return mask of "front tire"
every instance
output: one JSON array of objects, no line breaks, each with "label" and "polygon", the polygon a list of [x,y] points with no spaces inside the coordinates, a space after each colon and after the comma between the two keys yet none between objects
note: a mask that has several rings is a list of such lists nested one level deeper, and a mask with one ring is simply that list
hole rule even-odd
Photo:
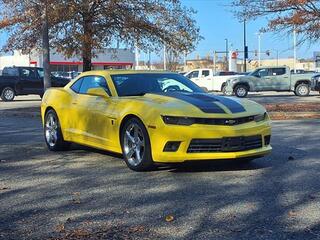
[{"label": "front tire", "polygon": [[60,151],[67,150],[70,146],[70,142],[65,141],[62,134],[61,127],[58,117],[56,113],[53,109],[52,109],[47,112],[45,116],[44,127],[44,133],[45,141],[47,146],[50,151]]},{"label": "front tire", "polygon": [[152,158],[150,141],[148,133],[143,123],[137,118],[130,118],[124,125],[121,131],[121,145],[124,159],[126,163],[129,168],[135,171],[144,171],[152,169],[154,167],[154,163]]},{"label": "front tire", "polygon": [[304,97],[302,96],[308,96],[310,92],[310,86],[308,84],[302,83],[298,85],[297,85],[294,92],[296,96]]},{"label": "front tire", "polygon": [[1,99],[4,101],[13,101],[15,97],[15,91],[10,87],[5,87],[2,92],[1,95]]},{"label": "front tire", "polygon": [[248,87],[244,85],[237,85],[234,90],[235,94],[237,97],[242,98],[246,97],[248,95],[248,91],[249,91]]}]

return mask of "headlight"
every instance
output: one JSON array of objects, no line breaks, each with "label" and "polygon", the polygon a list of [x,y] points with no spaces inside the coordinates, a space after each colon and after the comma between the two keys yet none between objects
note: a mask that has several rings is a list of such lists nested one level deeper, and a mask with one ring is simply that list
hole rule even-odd
[{"label": "headlight", "polygon": [[195,123],[195,119],[186,117],[182,117],[168,116],[162,116],[162,118],[164,122],[164,123],[168,124],[177,125],[184,125],[188,126],[193,124]]},{"label": "headlight", "polygon": [[258,122],[264,121],[267,117],[267,113],[266,112],[263,114],[255,115],[254,118],[255,121]]}]

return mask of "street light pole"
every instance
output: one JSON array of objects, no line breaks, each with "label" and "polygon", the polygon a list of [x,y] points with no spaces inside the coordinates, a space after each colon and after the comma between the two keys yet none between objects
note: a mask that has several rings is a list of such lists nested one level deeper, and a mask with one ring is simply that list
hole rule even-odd
[{"label": "street light pole", "polygon": [[230,70],[229,69],[229,65],[228,67],[229,62],[228,59],[229,53],[228,44],[228,40],[226,37],[225,41],[226,47],[226,71]]},{"label": "street light pole", "polygon": [[163,54],[163,65],[165,71],[166,69],[166,46],[164,43]]},{"label": "street light pole", "polygon": [[261,64],[261,34],[259,31],[258,36],[258,65],[260,68]]},{"label": "street light pole", "polygon": [[246,62],[247,54],[246,38],[246,19],[244,19],[243,31],[245,32],[243,32],[244,36],[244,72],[248,71],[247,70]]}]

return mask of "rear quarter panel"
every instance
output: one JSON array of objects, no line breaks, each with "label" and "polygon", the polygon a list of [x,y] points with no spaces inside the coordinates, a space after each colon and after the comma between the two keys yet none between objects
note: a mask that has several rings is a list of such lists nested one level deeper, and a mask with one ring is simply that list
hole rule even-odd
[{"label": "rear quarter panel", "polygon": [[61,126],[62,129],[66,129],[68,125],[69,113],[70,106],[72,99],[72,93],[67,90],[63,88],[49,88],[45,93],[42,99],[41,107],[41,111],[42,121],[44,124],[44,119],[46,111],[50,108],[54,109],[58,116]]}]

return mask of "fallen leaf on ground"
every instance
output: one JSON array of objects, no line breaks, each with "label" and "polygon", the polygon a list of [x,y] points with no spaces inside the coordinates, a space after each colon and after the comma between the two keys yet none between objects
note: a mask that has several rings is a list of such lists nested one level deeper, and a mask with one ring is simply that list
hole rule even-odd
[{"label": "fallen leaf on ground", "polygon": [[294,217],[298,215],[297,213],[293,211],[289,211],[288,215],[291,217]]},{"label": "fallen leaf on ground", "polygon": [[166,222],[172,222],[174,220],[174,216],[170,215],[167,215],[165,218]]},{"label": "fallen leaf on ground", "polygon": [[56,228],[57,231],[61,233],[65,232],[65,228],[64,224],[59,224]]}]

